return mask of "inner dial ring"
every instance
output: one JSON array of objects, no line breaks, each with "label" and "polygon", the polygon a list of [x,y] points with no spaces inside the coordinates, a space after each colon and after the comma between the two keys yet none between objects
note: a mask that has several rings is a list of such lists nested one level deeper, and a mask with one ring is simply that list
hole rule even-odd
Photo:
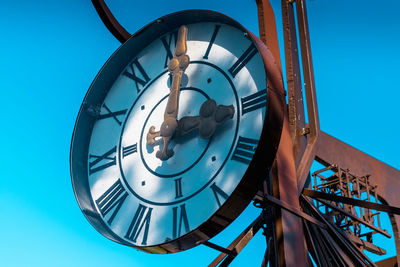
[{"label": "inner dial ring", "polygon": [[[166,161],[162,161],[154,156],[155,152],[155,148],[161,150],[163,146],[162,138],[159,136],[154,146],[147,145],[146,140],[146,136],[151,125],[160,125],[159,119],[163,116],[168,95],[165,95],[153,108],[145,121],[140,138],[140,147],[139,152],[143,164],[150,173],[161,178],[169,178],[176,177],[183,174],[192,168],[203,156],[210,144],[211,138],[207,140],[197,138],[199,134],[195,131],[185,136],[177,138],[173,138],[170,143],[170,147],[177,148],[178,153]],[[202,103],[210,98],[205,92],[197,88],[189,87],[185,88],[181,88],[180,102],[185,104],[188,108],[184,110],[181,108],[179,117],[186,116],[194,116]]]},{"label": "inner dial ring", "polygon": [[[218,104],[229,105],[234,105],[235,111],[234,118],[226,122],[218,128],[212,137],[208,139],[201,139],[197,130],[173,140],[169,146],[175,150],[175,155],[166,161],[159,160],[155,155],[158,149],[162,149],[162,142],[152,147],[146,144],[146,135],[149,129],[153,124],[159,131],[168,96],[167,73],[162,76],[141,94],[130,109],[122,129],[119,147],[118,159],[122,180],[135,197],[148,204],[165,206],[180,203],[196,195],[209,185],[219,174],[226,162],[231,152],[238,133],[239,121],[238,107],[239,101],[235,87],[228,75],[215,65],[197,61],[190,64],[186,71],[188,78],[181,90],[178,119],[184,116],[198,116],[201,104],[208,99],[214,99]],[[130,153],[128,148],[135,144],[135,153]],[[205,74],[200,76],[199,72]],[[160,100],[159,95],[163,96]]]}]

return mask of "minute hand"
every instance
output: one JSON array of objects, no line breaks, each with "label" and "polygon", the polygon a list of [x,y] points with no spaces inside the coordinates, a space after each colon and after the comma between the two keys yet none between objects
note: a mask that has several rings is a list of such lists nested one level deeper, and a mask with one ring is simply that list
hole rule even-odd
[{"label": "minute hand", "polygon": [[154,132],[155,126],[151,127],[147,136],[147,142],[150,146],[154,144],[154,138],[158,136],[162,136],[163,142],[163,149],[157,152],[156,156],[162,160],[166,160],[173,155],[173,151],[168,149],[168,145],[171,138],[175,132],[177,125],[177,119],[179,102],[180,86],[181,78],[184,71],[188,66],[190,59],[186,54],[187,48],[186,42],[187,36],[187,27],[183,25],[179,28],[177,43],[174,52],[174,57],[170,61],[168,65],[168,69],[172,76],[172,80],[170,88],[170,93],[164,115],[164,120],[160,128],[160,132]]},{"label": "minute hand", "polygon": [[164,115],[164,119],[167,119],[167,117],[172,117],[176,119],[178,112],[179,99],[181,78],[184,71],[187,67],[189,63],[189,58],[186,54],[187,50],[187,46],[186,42],[187,36],[187,27],[183,25],[179,28],[177,44],[174,51],[174,57],[170,61],[168,65],[168,69],[172,76],[172,80],[170,89],[170,93]]}]

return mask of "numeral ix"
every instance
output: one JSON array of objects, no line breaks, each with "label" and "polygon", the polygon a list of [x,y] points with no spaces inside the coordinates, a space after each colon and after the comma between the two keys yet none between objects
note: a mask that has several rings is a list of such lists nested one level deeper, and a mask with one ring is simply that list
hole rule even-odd
[{"label": "numeral ix", "polygon": [[[112,148],[104,154],[99,156],[91,154],[89,155],[89,159],[94,159],[93,161],[89,162],[89,175],[90,175],[94,173],[107,168],[116,164],[116,156],[111,155],[116,153],[116,146]],[[102,163],[104,164],[99,164]]]}]

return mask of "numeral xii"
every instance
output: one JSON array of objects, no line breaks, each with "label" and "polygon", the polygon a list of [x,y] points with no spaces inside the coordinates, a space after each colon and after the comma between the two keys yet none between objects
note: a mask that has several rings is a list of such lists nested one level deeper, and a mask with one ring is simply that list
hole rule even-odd
[{"label": "numeral xii", "polygon": [[218,32],[221,26],[220,25],[216,25],[210,41],[205,54],[203,57],[204,59],[208,59],[209,54],[214,43]]}]

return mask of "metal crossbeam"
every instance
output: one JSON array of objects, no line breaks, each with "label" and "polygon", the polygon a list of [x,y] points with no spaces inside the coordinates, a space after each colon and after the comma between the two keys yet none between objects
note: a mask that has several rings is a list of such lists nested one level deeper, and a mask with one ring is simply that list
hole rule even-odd
[{"label": "metal crossbeam", "polygon": [[392,206],[381,204],[376,203],[362,200],[340,196],[332,194],[325,193],[318,191],[307,189],[306,188],[303,190],[303,194],[307,196],[311,197],[315,199],[323,199],[341,203],[364,207],[365,208],[382,211],[395,214],[400,215],[400,208]]},{"label": "metal crossbeam", "polygon": [[298,209],[295,208],[283,201],[273,197],[273,196],[266,194],[265,194],[263,198],[260,194],[256,194],[255,200],[262,202],[266,204],[270,204],[276,207],[285,209],[286,210],[297,216],[302,218],[320,227],[325,229],[326,225],[318,220],[312,217]]},{"label": "metal crossbeam", "polygon": [[[233,242],[210,264],[209,267],[214,267],[220,264],[219,266],[227,266],[240,252],[248,243],[252,238],[260,229],[262,225],[263,221],[262,215],[261,215],[255,219]],[[220,248],[222,247],[217,246]]]},{"label": "metal crossbeam", "polygon": [[377,227],[374,225],[365,221],[350,213],[341,208],[330,203],[320,199],[315,199],[318,201],[332,209],[333,209],[340,212],[346,216],[347,216],[356,221],[364,225],[389,238],[391,238],[391,235],[387,233],[387,231],[382,230]]}]

